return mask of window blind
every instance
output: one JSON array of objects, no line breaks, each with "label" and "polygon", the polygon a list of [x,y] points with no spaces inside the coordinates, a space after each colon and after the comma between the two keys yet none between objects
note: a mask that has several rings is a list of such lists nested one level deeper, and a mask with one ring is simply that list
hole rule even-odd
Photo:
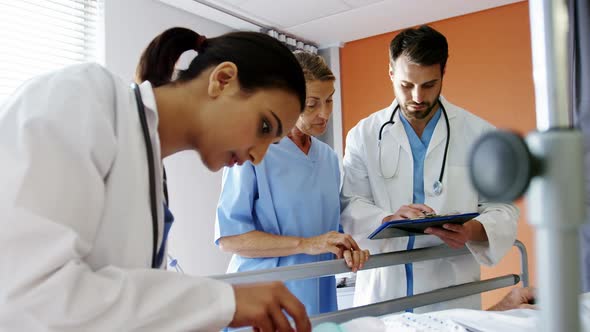
[{"label": "window blind", "polygon": [[97,36],[100,11],[100,0],[0,0],[0,105],[20,85],[31,77],[72,64],[97,60]]}]

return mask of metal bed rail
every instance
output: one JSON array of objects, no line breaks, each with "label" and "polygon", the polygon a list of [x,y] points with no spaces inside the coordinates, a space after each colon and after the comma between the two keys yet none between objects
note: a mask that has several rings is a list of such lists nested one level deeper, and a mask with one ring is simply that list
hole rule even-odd
[{"label": "metal bed rail", "polygon": [[[260,270],[226,274],[213,276],[211,278],[224,281],[232,284],[241,283],[260,282],[282,280],[280,281],[312,278],[350,272],[350,270],[343,259],[334,259],[334,260],[302,264]],[[434,247],[371,255],[362,270],[366,270],[376,268],[413,262],[442,258],[458,256],[469,254],[468,248],[457,249],[453,249],[444,245]]]},{"label": "metal bed rail", "polygon": [[339,323],[343,323],[352,319],[369,316],[380,316],[397,312],[401,312],[409,308],[414,308],[450,300],[462,297],[473,295],[492,290],[511,286],[516,284],[521,280],[518,275],[512,274],[480,281],[473,282],[447,287],[415,295],[377,303],[314,316],[310,318],[312,325],[315,326],[326,322]]},{"label": "metal bed rail", "polygon": [[[211,276],[211,278],[219,280],[233,284],[257,282],[295,280],[326,276],[350,272],[343,258],[334,260],[303,264],[260,270],[226,274]],[[381,267],[399,265],[414,262],[465,255],[470,254],[470,252],[466,247],[459,249],[453,249],[445,245],[440,246],[372,255],[361,271]],[[519,250],[521,259],[521,273],[519,276],[523,283],[523,287],[528,287],[529,283],[528,270],[528,257],[526,248],[521,241],[516,240],[514,244]]]},{"label": "metal bed rail", "polygon": [[517,240],[516,240],[514,244],[514,246],[519,250],[521,261],[520,259],[521,271],[520,278],[524,287],[529,287],[529,278],[528,257],[527,250],[525,246],[521,241]]},{"label": "metal bed rail", "polygon": [[[521,241],[516,240],[514,244],[520,252],[521,274],[510,274],[498,277],[456,285],[414,295],[368,305],[351,308],[314,316],[310,318],[313,326],[326,322],[341,323],[356,318],[368,316],[379,316],[402,311],[406,309],[419,307],[477,294],[488,291],[515,285],[522,281],[524,287],[529,287],[528,262],[528,256],[526,248]],[[294,280],[318,277],[350,272],[343,259],[318,262],[261,270],[212,276],[212,278],[233,284],[257,282]],[[402,251],[373,255],[365,265],[363,270],[442,258],[452,257],[470,254],[468,248],[453,249],[445,245]]]}]

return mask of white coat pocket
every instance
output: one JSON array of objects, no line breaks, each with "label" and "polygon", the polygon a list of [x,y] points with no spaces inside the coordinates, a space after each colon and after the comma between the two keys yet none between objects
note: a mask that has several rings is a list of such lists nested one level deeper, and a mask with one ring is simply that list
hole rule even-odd
[{"label": "white coat pocket", "polygon": [[446,201],[445,207],[449,210],[444,213],[460,213],[477,212],[478,196],[471,183],[469,176],[469,168],[465,166],[450,166],[448,169],[448,175],[445,189],[447,190]]}]

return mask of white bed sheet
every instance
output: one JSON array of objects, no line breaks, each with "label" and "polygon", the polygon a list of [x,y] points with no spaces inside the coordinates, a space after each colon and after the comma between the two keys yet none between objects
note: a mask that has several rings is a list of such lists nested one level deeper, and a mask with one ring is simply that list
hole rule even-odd
[{"label": "white bed sheet", "polygon": [[[508,311],[496,312],[461,309],[453,309],[444,311],[422,314],[412,314],[408,313],[387,315],[378,318],[372,317],[365,317],[352,320],[340,325],[338,331],[349,332],[363,331],[368,332],[440,332],[444,331],[455,332],[504,332],[508,331],[521,332],[530,332],[537,331],[536,325],[539,312],[531,309],[517,309]],[[590,293],[584,293],[580,299],[580,313],[582,329],[585,332],[590,332]]]}]

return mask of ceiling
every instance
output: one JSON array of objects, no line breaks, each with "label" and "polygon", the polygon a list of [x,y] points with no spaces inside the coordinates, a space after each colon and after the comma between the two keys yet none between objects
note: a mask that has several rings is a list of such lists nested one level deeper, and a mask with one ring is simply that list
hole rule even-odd
[{"label": "ceiling", "polygon": [[[258,27],[273,28],[309,42],[313,42],[321,47],[327,47],[408,27],[449,18],[522,1],[522,0],[320,0],[160,0],[167,3],[237,29],[254,29]],[[210,7],[203,11],[203,6]]]}]

